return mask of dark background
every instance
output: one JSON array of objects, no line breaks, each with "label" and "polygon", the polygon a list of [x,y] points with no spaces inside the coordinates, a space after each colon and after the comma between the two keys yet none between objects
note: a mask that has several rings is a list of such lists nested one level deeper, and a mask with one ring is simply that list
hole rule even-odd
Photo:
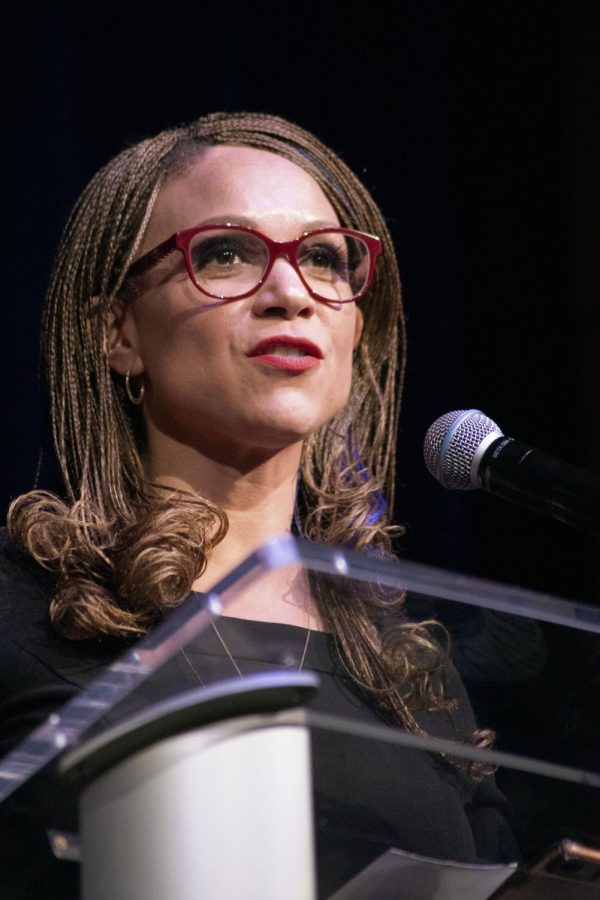
[{"label": "dark background", "polygon": [[1,353],[2,505],[34,483],[41,433],[36,361],[39,313],[53,253],[68,211],[85,183],[104,162],[129,142],[212,110],[256,109],[282,114],[312,130],[339,152],[361,175],[386,213],[396,240],[409,319],[409,366],[399,444],[397,518],[409,526],[403,546],[409,557],[594,601],[598,591],[597,542],[484,494],[450,494],[438,486],[423,469],[420,446],[427,427],[440,414],[454,408],[479,407],[498,422],[505,432],[581,466],[600,472],[600,431],[596,411],[598,378],[600,185],[598,143],[600,6],[593,2],[390,2],[255,3],[237,2],[178,4],[153,12],[147,4],[89,8],[15,4],[4,6],[2,91],[3,139]]},{"label": "dark background", "polygon": [[[402,548],[407,557],[596,603],[600,586],[599,541],[480,492],[461,494],[443,491],[425,471],[421,457],[422,438],[430,422],[449,409],[479,407],[497,421],[506,433],[600,474],[600,430],[597,411],[600,263],[598,241],[600,234],[600,4],[593,2],[375,0],[311,3],[199,2],[152,9],[147,5],[98,6],[5,4],[1,29],[3,149],[0,366],[1,506],[34,483],[44,428],[37,383],[38,321],[54,248],[71,205],[96,169],[130,142],[214,110],[252,109],[282,114],[315,132],[359,173],[387,215],[397,245],[409,320],[409,360],[398,455],[397,519],[408,525]],[[562,646],[559,669],[540,685],[540,700],[529,749],[538,752],[550,731],[561,739],[567,706],[577,709],[563,731],[572,746],[586,748],[599,730],[586,714],[600,685],[598,647],[580,636]],[[524,724],[533,701],[528,694],[516,712]],[[548,630],[549,643],[563,640]],[[563,678],[557,701],[553,687]],[[511,796],[519,812],[520,794]]]}]

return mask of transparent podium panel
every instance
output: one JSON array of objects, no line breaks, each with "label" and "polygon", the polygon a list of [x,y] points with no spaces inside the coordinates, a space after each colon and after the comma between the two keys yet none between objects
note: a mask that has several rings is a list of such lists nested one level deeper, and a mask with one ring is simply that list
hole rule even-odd
[{"label": "transparent podium panel", "polygon": [[[60,866],[76,866],[79,827],[77,804],[111,768],[131,767],[154,745],[199,730],[230,728],[226,723],[261,721],[260,729],[295,709],[293,724],[309,734],[311,802],[297,811],[311,818],[317,890],[305,897],[447,900],[492,897],[594,897],[600,894],[600,610],[588,605],[399,560],[393,561],[284,538],[272,541],[205,594],[192,594],[147,636],[102,665],[91,665],[77,674],[79,691],[0,760],[0,816],[36,803]],[[236,770],[230,769],[238,811],[250,822]],[[228,795],[227,767],[219,769],[219,790]],[[209,782],[215,756],[197,776]],[[194,846],[184,823],[180,842]]]},{"label": "transparent podium panel", "polygon": [[600,897],[599,787],[598,776],[491,749],[477,752],[463,745],[460,758],[449,741],[411,735],[391,728],[350,723],[308,709],[306,713],[312,736],[315,827],[319,896],[340,900],[438,900],[487,900],[492,897],[589,900]]}]

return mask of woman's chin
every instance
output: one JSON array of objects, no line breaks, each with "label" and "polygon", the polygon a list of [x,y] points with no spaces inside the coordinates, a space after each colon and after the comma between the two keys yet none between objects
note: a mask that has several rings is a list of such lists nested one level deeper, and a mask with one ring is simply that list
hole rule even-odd
[{"label": "woman's chin", "polygon": [[302,442],[321,427],[323,422],[313,416],[288,416],[286,417],[275,417],[271,419],[256,421],[249,423],[243,434],[242,442],[247,442],[255,445],[273,449],[288,447]]},{"label": "woman's chin", "polygon": [[285,445],[304,440],[316,432],[344,406],[344,398],[331,398],[330,402],[324,403],[322,397],[318,403],[314,398],[309,398],[302,402],[288,395],[282,402],[274,403],[248,412],[248,425],[245,432],[255,438],[262,438],[269,441],[274,440]]},{"label": "woman's chin", "polygon": [[317,431],[337,413],[340,404],[310,402],[310,397],[303,403],[289,396],[274,403],[272,396],[268,402],[256,402],[256,396],[251,403],[238,403],[236,409],[224,405],[218,408],[200,410],[195,407],[184,409],[171,407],[162,411],[153,411],[153,415],[147,417],[149,443],[157,450],[160,443],[167,440],[170,447],[169,452],[173,452],[173,444],[191,447],[212,457],[218,451],[230,455],[237,448],[244,456],[245,450],[253,448],[274,451],[301,443]]}]

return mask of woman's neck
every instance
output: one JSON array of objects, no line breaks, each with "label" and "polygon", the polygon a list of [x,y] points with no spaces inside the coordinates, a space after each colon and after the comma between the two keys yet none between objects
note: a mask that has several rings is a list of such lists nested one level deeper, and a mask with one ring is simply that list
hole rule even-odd
[{"label": "woman's neck", "polygon": [[[207,568],[193,584],[193,590],[206,591],[269,539],[290,532],[294,508],[301,445],[294,445],[271,453],[249,452],[242,456],[237,452],[234,466],[223,457],[215,460],[191,447],[160,442],[158,447],[151,448],[145,461],[149,480],[178,490],[194,492],[225,511],[229,524],[226,537],[209,552]],[[225,610],[225,615],[320,627],[320,622],[309,596],[303,573],[285,569],[259,578],[255,584],[246,588]]]}]

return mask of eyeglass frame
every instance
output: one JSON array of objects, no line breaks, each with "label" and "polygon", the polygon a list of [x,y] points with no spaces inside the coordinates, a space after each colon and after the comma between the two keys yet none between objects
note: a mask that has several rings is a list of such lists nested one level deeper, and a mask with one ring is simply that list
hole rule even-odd
[{"label": "eyeglass frame", "polygon": [[[249,227],[232,223],[213,223],[194,227],[177,232],[138,259],[129,267],[124,280],[144,274],[175,250],[181,251],[189,278],[196,289],[212,299],[225,300],[242,300],[254,294],[266,281],[276,260],[283,256],[293,267],[311,297],[319,302],[342,303],[355,302],[364,296],[371,284],[375,271],[376,263],[382,249],[381,242],[378,237],[355,230],[341,227],[320,228],[303,234],[299,237],[290,241],[282,242],[275,241],[258,231]],[[190,244],[193,236],[206,230],[230,229],[243,232],[259,238],[266,245],[269,255],[267,264],[260,280],[252,289],[241,294],[229,297],[210,293],[199,285],[194,274],[190,253]],[[326,298],[314,291],[306,281],[296,257],[297,248],[306,238],[332,232],[362,240],[367,246],[369,253],[369,268],[364,286],[359,293],[348,299]]]}]

